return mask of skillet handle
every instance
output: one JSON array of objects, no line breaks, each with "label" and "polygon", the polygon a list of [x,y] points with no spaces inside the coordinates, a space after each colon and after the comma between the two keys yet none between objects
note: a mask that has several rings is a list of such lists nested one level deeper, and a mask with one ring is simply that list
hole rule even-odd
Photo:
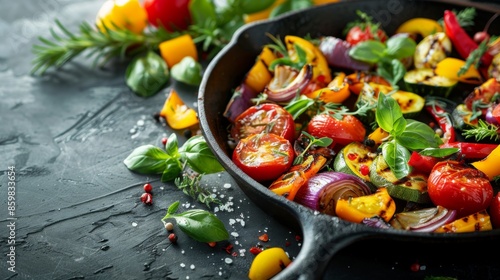
[{"label": "skillet handle", "polygon": [[376,232],[364,226],[343,221],[336,217],[332,217],[325,215],[318,215],[311,219],[310,212],[308,218],[302,219],[303,239],[303,244],[298,256],[294,259],[290,265],[272,279],[274,280],[295,279],[322,279],[322,276],[332,257],[341,249],[356,241],[367,237],[376,235]]}]

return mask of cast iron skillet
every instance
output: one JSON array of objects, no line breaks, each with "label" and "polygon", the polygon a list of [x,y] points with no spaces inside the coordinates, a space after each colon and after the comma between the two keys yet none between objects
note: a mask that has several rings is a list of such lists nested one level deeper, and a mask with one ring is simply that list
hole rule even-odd
[{"label": "cast iron skillet", "polygon": [[[237,182],[246,195],[260,207],[285,224],[303,233],[303,246],[293,263],[276,277],[286,279],[295,279],[299,278],[310,279],[321,277],[332,256],[341,249],[356,241],[369,238],[378,238],[433,243],[453,242],[461,246],[467,243],[482,242],[489,244],[500,241],[500,230],[473,233],[451,234],[418,233],[400,230],[383,230],[344,221],[326,214],[317,214],[303,206],[276,195],[241,171],[231,160],[231,149],[227,142],[227,130],[229,123],[222,114],[231,96],[231,92],[241,81],[253,64],[263,45],[272,43],[266,32],[284,39],[285,35],[309,36],[316,38],[325,35],[340,36],[346,23],[356,18],[356,10],[362,10],[381,23],[384,29],[390,34],[403,22],[413,17],[442,18],[445,9],[453,9],[460,10],[467,6],[473,6],[477,9],[476,28],[482,30],[489,18],[495,13],[500,13],[500,9],[475,3],[443,0],[439,1],[365,0],[350,0],[290,14],[271,20],[250,24],[237,31],[229,45],[222,50],[210,63],[205,72],[199,91],[198,110],[201,127],[210,147],[227,171]],[[500,35],[500,21],[498,20],[489,28],[490,34]]]}]

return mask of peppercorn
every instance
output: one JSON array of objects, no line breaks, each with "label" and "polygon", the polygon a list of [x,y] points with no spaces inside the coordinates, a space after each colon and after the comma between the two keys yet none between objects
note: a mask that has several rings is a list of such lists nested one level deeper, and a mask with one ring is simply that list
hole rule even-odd
[{"label": "peppercorn", "polygon": [[175,244],[177,241],[177,235],[174,233],[170,233],[168,236],[168,238],[170,242]]}]

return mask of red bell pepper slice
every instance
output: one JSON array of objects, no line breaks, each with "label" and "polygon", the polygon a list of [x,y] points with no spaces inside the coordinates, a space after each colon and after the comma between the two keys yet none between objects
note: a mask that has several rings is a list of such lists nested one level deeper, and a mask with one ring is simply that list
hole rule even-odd
[{"label": "red bell pepper slice", "polygon": [[430,174],[431,171],[435,164],[441,160],[441,159],[435,157],[422,155],[415,151],[413,151],[408,162],[408,164],[416,170],[422,172],[426,174]]},{"label": "red bell pepper slice", "polygon": [[431,115],[438,124],[443,132],[443,136],[442,139],[444,143],[456,142],[456,134],[455,129],[447,111],[435,102],[432,103],[425,106],[425,108]]},{"label": "red bell pepper slice", "polygon": [[[471,52],[478,48],[478,44],[468,34],[461,26],[454,12],[450,10],[445,10],[443,19],[445,32],[452,42],[455,48],[459,54],[463,59],[467,59]],[[487,52],[481,58],[482,67],[487,67],[492,63],[493,56]]]},{"label": "red bell pepper slice", "polygon": [[452,143],[446,143],[440,146],[442,148],[457,148],[461,151],[458,152],[466,159],[482,159],[488,156],[499,144],[478,143],[466,142],[454,142]]}]

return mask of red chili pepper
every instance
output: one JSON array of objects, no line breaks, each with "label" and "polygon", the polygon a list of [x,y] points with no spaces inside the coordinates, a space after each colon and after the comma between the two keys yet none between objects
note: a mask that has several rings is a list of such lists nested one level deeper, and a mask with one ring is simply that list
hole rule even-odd
[{"label": "red chili pepper", "polygon": [[408,162],[408,164],[416,170],[424,173],[429,174],[436,163],[440,161],[438,158],[430,156],[426,156],[422,155],[415,151],[413,151]]},{"label": "red chili pepper", "polygon": [[[471,52],[478,48],[478,44],[468,34],[461,26],[454,12],[449,10],[445,10],[443,19],[445,32],[452,42],[454,47],[463,59],[467,59],[467,58]],[[493,56],[487,52],[481,57],[481,66],[486,68],[492,63]]]},{"label": "red chili pepper", "polygon": [[442,131],[443,131],[443,135],[442,139],[445,144],[457,141],[456,140],[456,133],[451,120],[447,111],[435,103],[431,105],[426,105],[425,108],[431,115],[439,125]]},{"label": "red chili pepper", "polygon": [[454,142],[452,143],[446,143],[440,146],[442,148],[457,148],[461,151],[458,152],[466,159],[482,159],[489,155],[499,144],[478,143],[466,142]]}]

